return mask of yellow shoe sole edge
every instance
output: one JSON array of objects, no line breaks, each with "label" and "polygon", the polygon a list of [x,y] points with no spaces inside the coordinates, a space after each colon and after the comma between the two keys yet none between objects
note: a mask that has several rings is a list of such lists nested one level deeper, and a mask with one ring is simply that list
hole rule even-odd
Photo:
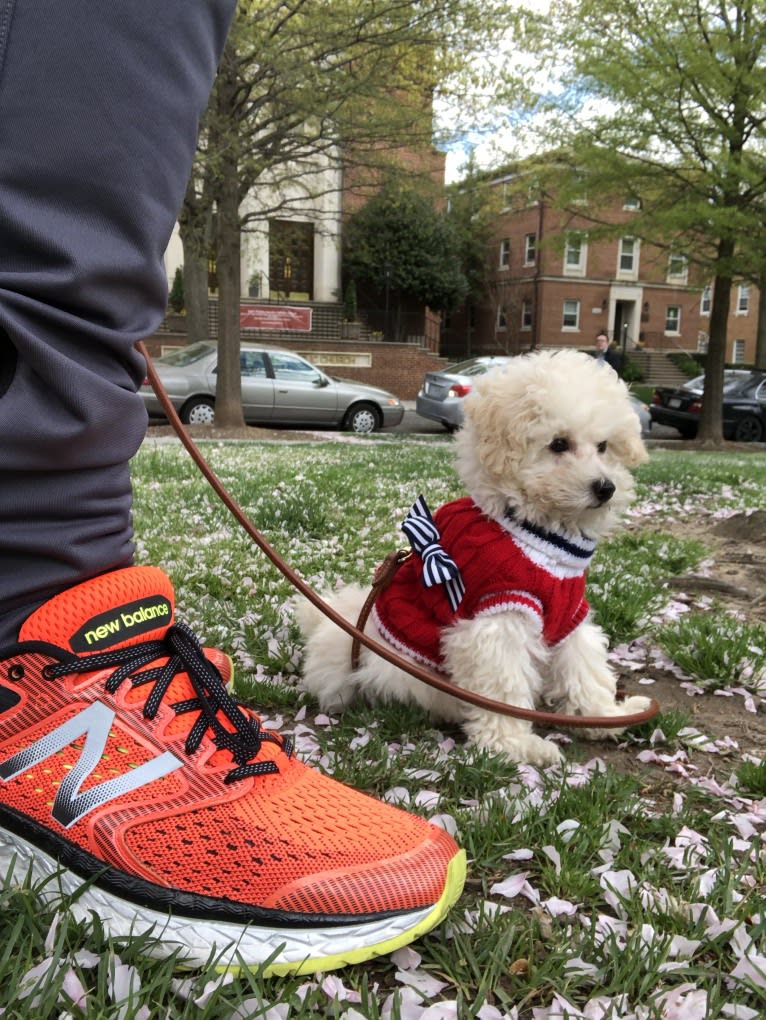
[{"label": "yellow shoe sole edge", "polygon": [[321,957],[313,957],[293,962],[267,962],[260,966],[246,968],[230,964],[217,969],[235,974],[245,969],[256,970],[264,977],[288,975],[304,975],[330,971],[360,963],[388,954],[413,942],[437,926],[445,917],[462,892],[465,882],[467,865],[465,850],[460,850],[449,862],[444,890],[440,898],[429,912],[414,927],[372,945],[362,945],[356,950],[347,951],[336,956],[331,954]]}]

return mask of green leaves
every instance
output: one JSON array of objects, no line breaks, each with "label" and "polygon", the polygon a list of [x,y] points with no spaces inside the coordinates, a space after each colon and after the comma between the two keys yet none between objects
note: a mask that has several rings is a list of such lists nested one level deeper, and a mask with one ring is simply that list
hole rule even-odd
[{"label": "green leaves", "polygon": [[346,233],[344,263],[347,274],[358,281],[381,290],[385,284],[394,295],[418,299],[436,310],[448,310],[458,304],[467,294],[468,284],[460,262],[456,235],[452,224],[421,191],[392,182],[350,219]]}]

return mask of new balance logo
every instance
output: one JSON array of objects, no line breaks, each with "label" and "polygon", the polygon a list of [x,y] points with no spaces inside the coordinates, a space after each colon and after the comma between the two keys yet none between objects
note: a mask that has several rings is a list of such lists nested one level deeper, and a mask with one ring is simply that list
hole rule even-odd
[{"label": "new balance logo", "polygon": [[138,600],[94,617],[85,622],[71,637],[70,642],[72,649],[77,652],[95,651],[112,646],[132,637],[169,625],[172,618],[172,606],[166,597],[157,595]]},{"label": "new balance logo", "polygon": [[124,774],[90,787],[84,792],[80,792],[81,786],[98,766],[101,760],[115,715],[113,711],[101,702],[94,702],[81,712],[23,750],[0,762],[0,779],[7,781],[37,766],[84,735],[85,741],[79,759],[60,784],[52,808],[52,816],[67,829],[92,810],[167,775],[182,766],[181,761],[170,752],[163,753]]}]

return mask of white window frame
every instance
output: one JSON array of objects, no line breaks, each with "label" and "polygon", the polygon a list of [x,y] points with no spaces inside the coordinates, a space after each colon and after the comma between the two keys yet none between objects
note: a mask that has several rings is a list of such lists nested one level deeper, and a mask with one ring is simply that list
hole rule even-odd
[{"label": "white window frame", "polygon": [[523,299],[521,305],[521,322],[520,329],[525,332],[531,331],[533,320],[533,307],[531,299]]},{"label": "white window frame", "polygon": [[750,285],[745,283],[739,285],[738,289],[736,310],[735,314],[739,316],[745,316],[749,314],[750,302]]},{"label": "white window frame", "polygon": [[702,290],[700,298],[700,315],[708,317],[710,316],[712,308],[712,285],[707,285]]},{"label": "white window frame", "polygon": [[737,338],[733,342],[732,360],[734,364],[743,364],[745,359],[745,353],[746,341],[741,338]]},{"label": "white window frame", "polygon": [[[681,305],[668,305],[666,308],[665,323],[665,327],[664,331],[665,335],[670,335],[675,336],[680,335],[681,327]],[[670,325],[671,319],[675,319],[675,326]],[[675,314],[671,316],[671,310],[675,310]]]},{"label": "white window frame", "polygon": [[499,269],[506,269],[510,267],[511,257],[511,242],[509,238],[505,238],[500,242],[499,255]]},{"label": "white window frame", "polygon": [[667,280],[686,283],[688,279],[688,260],[685,256],[679,253],[670,253],[668,262]]},{"label": "white window frame", "polygon": [[[580,303],[579,299],[564,299],[562,306],[562,332],[579,332],[580,328]],[[567,322],[567,317],[572,318],[573,314],[574,322]],[[568,306],[575,306],[569,309]]]},{"label": "white window frame", "polygon": [[[565,244],[563,270],[564,275],[577,276],[581,276],[585,275],[587,262],[587,239],[585,234],[575,232],[567,235]],[[576,254],[576,261],[569,257]]]},{"label": "white window frame", "polygon": [[641,200],[637,196],[629,195],[624,199],[623,210],[632,211],[636,211],[641,209]]},{"label": "white window frame", "polygon": [[537,242],[537,237],[536,233],[529,233],[525,235],[524,262],[524,266],[533,266],[536,264],[537,252],[536,246]]},{"label": "white window frame", "polygon": [[506,310],[503,304],[498,304],[496,314],[496,320],[495,327],[496,331],[505,331],[507,328],[507,319]]},{"label": "white window frame", "polygon": [[[640,239],[630,236],[620,238],[618,249],[617,268],[617,277],[623,279],[636,279],[638,275],[638,271],[640,250]],[[630,268],[625,268],[622,261],[628,257],[630,258]],[[633,247],[629,253],[625,251],[627,241]]]}]

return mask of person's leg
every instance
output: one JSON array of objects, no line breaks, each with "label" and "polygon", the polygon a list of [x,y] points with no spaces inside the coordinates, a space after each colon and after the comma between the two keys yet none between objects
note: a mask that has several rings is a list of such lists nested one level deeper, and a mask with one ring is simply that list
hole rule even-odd
[{"label": "person's leg", "polygon": [[163,316],[168,295],[162,257],[181,203],[196,146],[198,118],[205,107],[236,0],[135,0],[95,5],[79,0],[0,1],[0,459],[0,642],[13,636],[30,607],[75,582],[132,561],[129,462],[145,434],[146,414],[136,391],[145,371],[133,343],[151,334]]},{"label": "person's leg", "polygon": [[0,873],[32,878],[86,921],[95,914],[111,939],[141,939],[141,953],[182,956],[191,966],[257,967],[273,973],[321,971],[374,957],[402,946],[438,924],[462,888],[466,860],[446,831],[348,788],[295,759],[289,741],[268,731],[227,692],[228,660],[221,652],[204,651],[188,628],[175,622],[172,584],[158,567],[132,566],[129,461],[144,435],[145,413],[135,392],[144,368],[132,345],[154,329],[167,301],[162,256],[181,200],[194,149],[197,116],[204,106],[232,7],[230,0],[120,0],[98,4],[77,0],[0,1],[0,608],[6,623],[0,638]]}]

